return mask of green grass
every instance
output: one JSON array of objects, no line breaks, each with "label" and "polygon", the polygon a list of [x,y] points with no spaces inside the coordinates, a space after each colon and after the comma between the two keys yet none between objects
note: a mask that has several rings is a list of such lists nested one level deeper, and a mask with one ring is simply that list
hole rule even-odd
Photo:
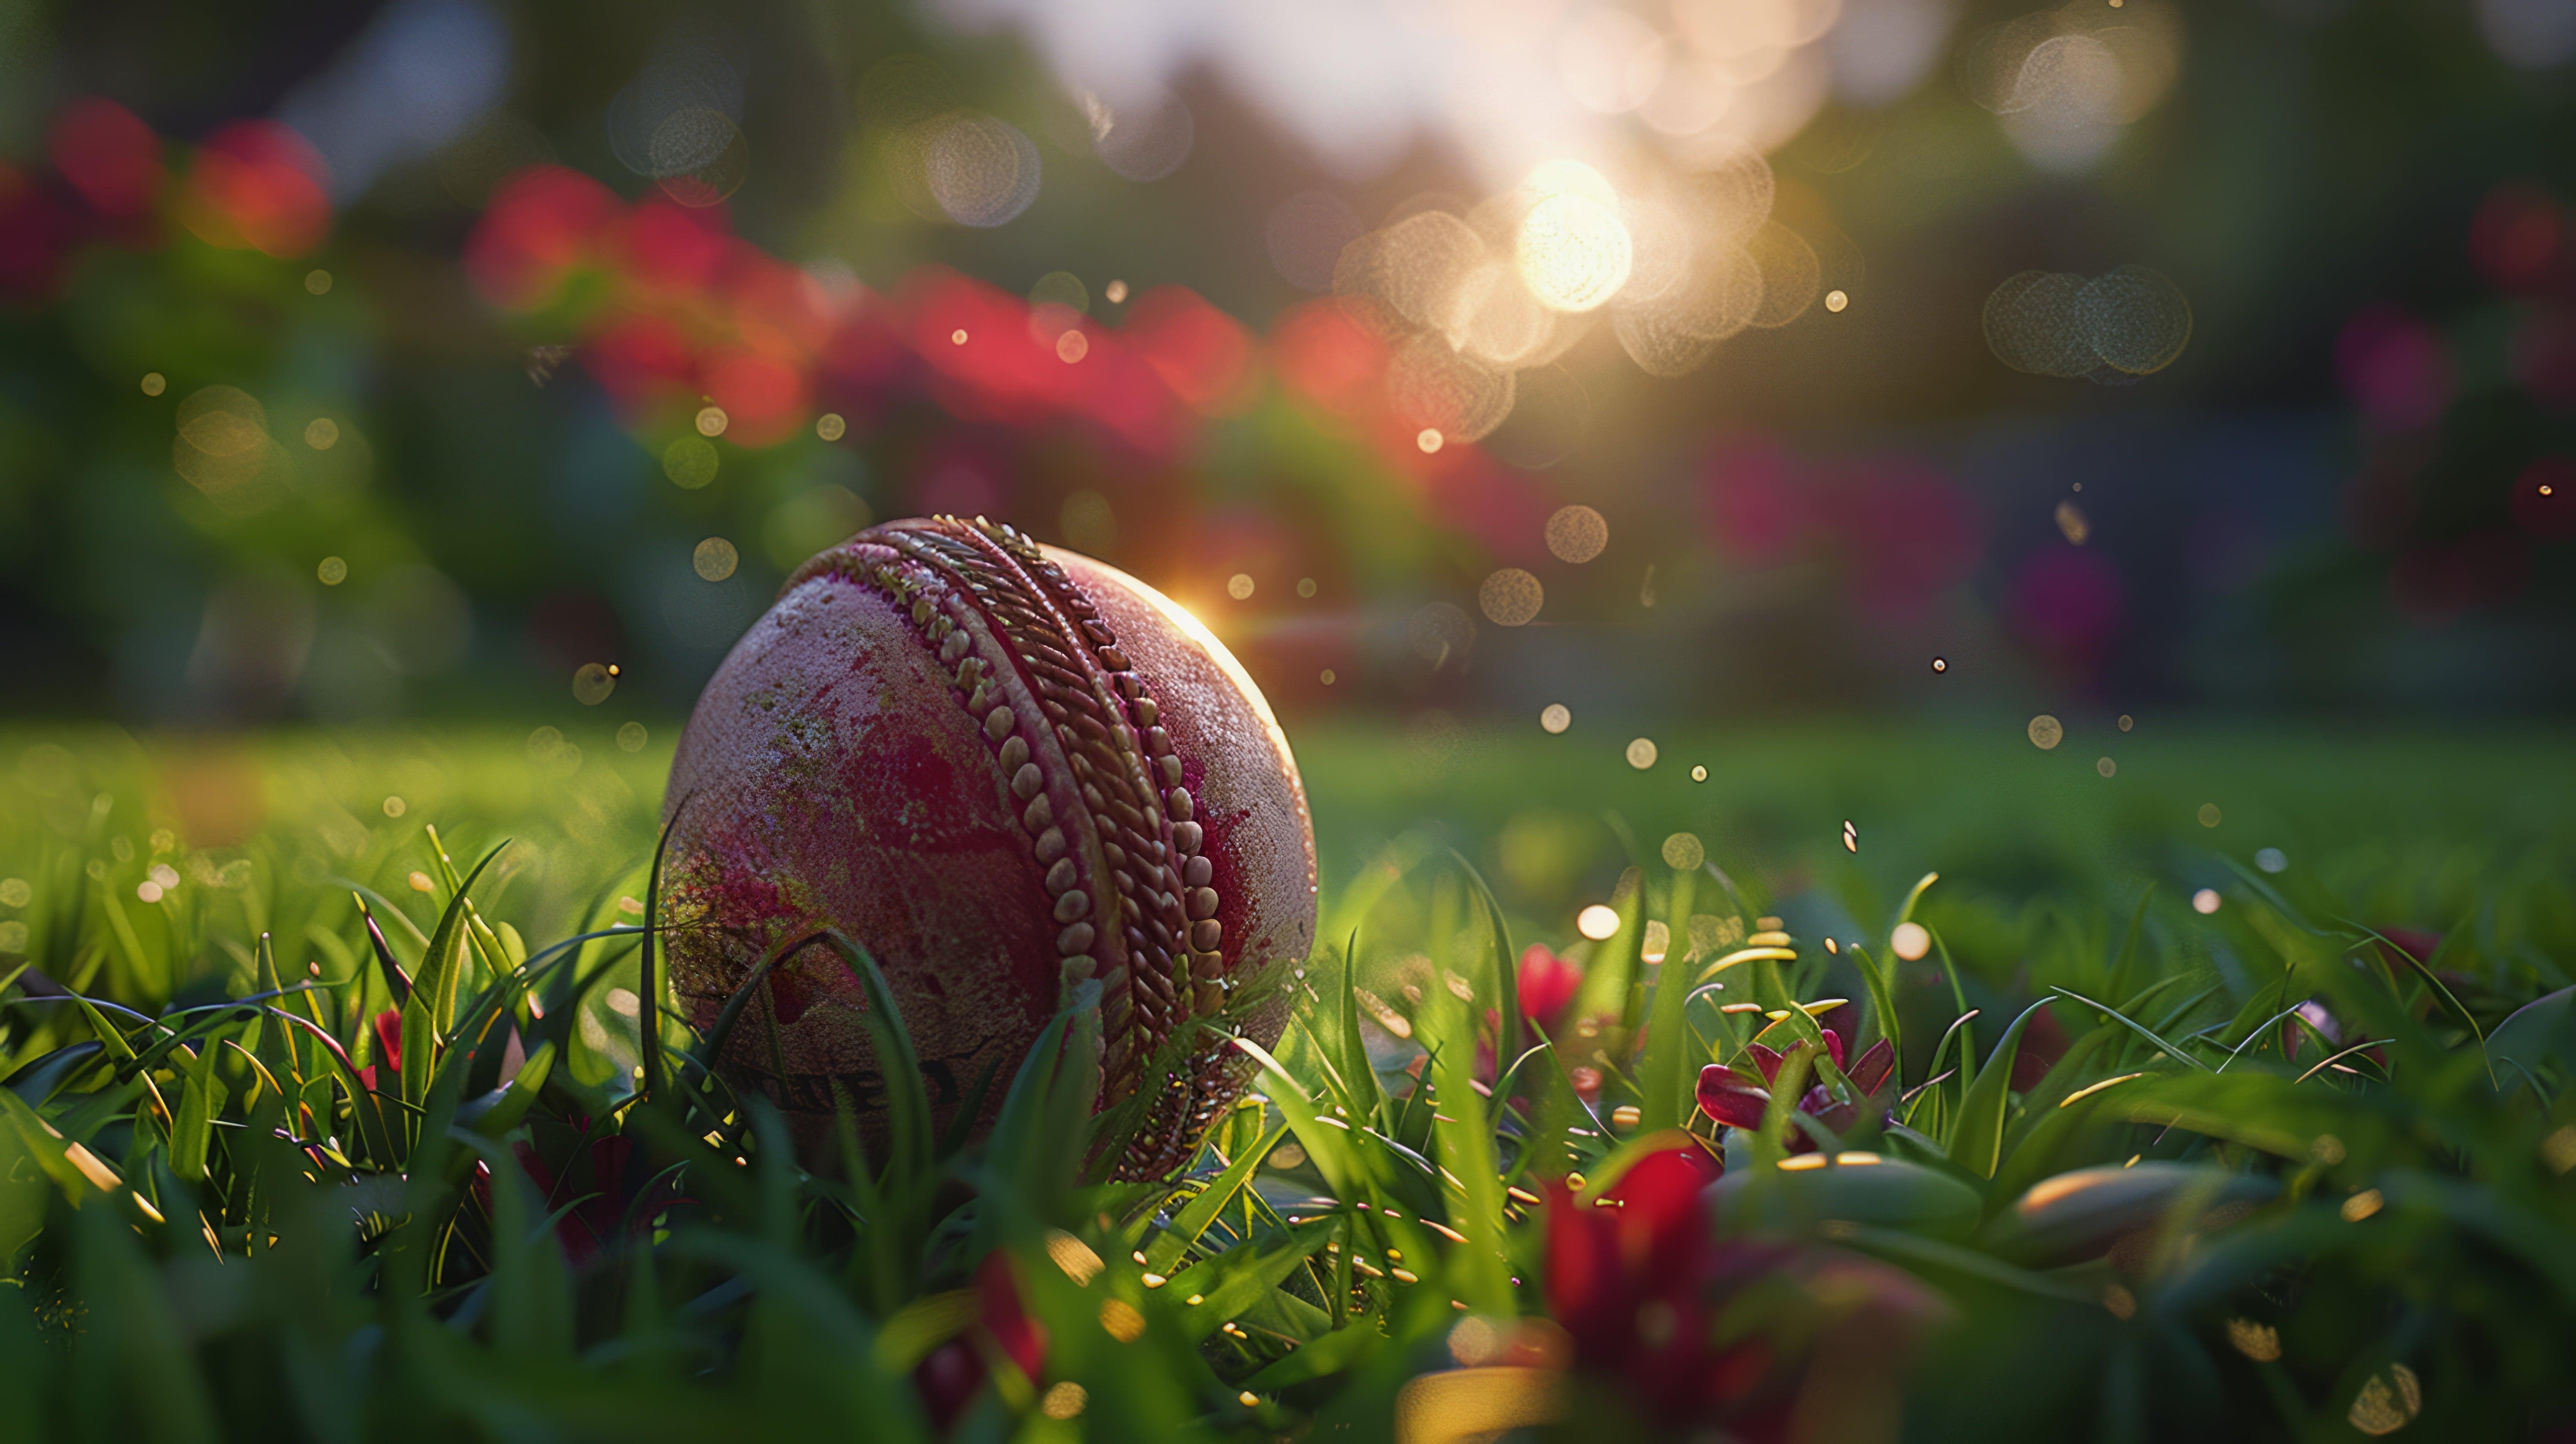
[{"label": "green grass", "polygon": [[[934,1398],[954,1438],[1424,1437],[1561,1415],[1570,1438],[1721,1427],[1744,1437],[2342,1437],[2395,1420],[2422,1437],[2528,1437],[2576,1421],[2576,1108],[2566,990],[2576,969],[2576,769],[2557,737],[2075,732],[2041,753],[2012,725],[1663,735],[1653,769],[1629,768],[1623,734],[1300,732],[1324,866],[1322,945],[1254,1094],[1174,1186],[1084,1179],[1083,998],[1015,1076],[992,1141],[935,1136],[920,1099],[897,1090],[885,1148],[796,1165],[767,1110],[709,1075],[709,1042],[666,1016],[648,1052],[636,1019],[663,749],[625,753],[609,735],[388,734],[134,741],[104,733],[0,735],[0,1253],[0,1416],[19,1437],[654,1439],[864,1429],[870,1439],[935,1438]],[[1710,1060],[1752,1071],[1755,1038],[1784,1057],[1758,1128],[1719,1129],[1691,1096]],[[1534,941],[1578,960],[1582,991],[1551,1037],[1498,1003]],[[1895,1043],[1895,1080],[1865,1099],[1792,1004],[1828,998],[1851,1047]],[[1705,1205],[1656,1189],[1670,1147],[1727,1163]],[[1620,915],[1610,939],[1578,940],[1574,912],[1598,902]],[[1833,1126],[1792,1105],[1815,1082],[1848,1108]],[[1608,1240],[1588,1293],[1568,1271],[1586,1239]],[[1731,964],[1771,916],[1793,941]],[[1909,918],[1931,945],[1911,963],[1888,949]],[[881,1057],[906,1046],[886,1007]],[[1659,1390],[1722,1379],[1680,1405]]]}]

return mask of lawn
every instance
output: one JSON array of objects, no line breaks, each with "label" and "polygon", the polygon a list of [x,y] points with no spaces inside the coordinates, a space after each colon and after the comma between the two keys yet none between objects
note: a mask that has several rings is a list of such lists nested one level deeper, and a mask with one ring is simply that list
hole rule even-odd
[{"label": "lawn", "polygon": [[[1169,1186],[1087,1180],[1080,994],[1015,1078],[991,1140],[935,1136],[920,1096],[894,1089],[886,1145],[798,1165],[764,1102],[712,1077],[710,1041],[665,1018],[645,1091],[638,990],[668,728],[131,738],[102,732],[0,734],[1,1246],[18,1285],[0,1304],[0,1416],[30,1437],[663,1438],[866,1429],[870,1438],[1452,1438],[1523,1426],[1583,1437],[2267,1437],[2537,1437],[2576,1424],[2576,1105],[2562,1091],[2576,1064],[2576,763],[2554,733],[2386,734],[2283,725],[2233,731],[2080,719],[2044,751],[2015,719],[1656,733],[1652,756],[1580,716],[1567,732],[1293,726],[1319,830],[1323,924],[1288,1030],[1190,1171]],[[875,1017],[881,1058],[908,1047],[889,1008]]]}]

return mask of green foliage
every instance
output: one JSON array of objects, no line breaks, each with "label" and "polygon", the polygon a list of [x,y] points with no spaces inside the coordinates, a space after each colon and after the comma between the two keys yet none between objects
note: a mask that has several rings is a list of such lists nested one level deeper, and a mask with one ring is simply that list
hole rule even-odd
[{"label": "green foliage", "polygon": [[[2326,1437],[2402,1365],[2427,1437],[2513,1435],[2576,1417],[2561,1361],[2576,1341],[2576,1136],[2567,982],[2576,914],[2563,868],[2516,865],[2407,886],[2400,852],[2239,878],[2204,916],[2155,867],[2008,900],[1961,872],[1902,891],[1930,858],[1905,859],[1877,924],[1817,909],[1757,858],[1685,875],[1608,856],[1596,876],[1624,917],[1575,1013],[1535,1033],[1519,1015],[1514,938],[1568,947],[1560,918],[1518,915],[1464,849],[1403,838],[1323,898],[1328,940],[1293,982],[1291,1019],[1190,1169],[1159,1184],[1097,1177],[1097,988],[1077,989],[1010,1077],[989,1139],[938,1129],[879,965],[855,940],[822,931],[766,958],[700,1038],[649,982],[655,840],[640,803],[602,838],[519,803],[510,845],[460,805],[461,870],[438,833],[391,826],[323,840],[283,824],[225,849],[188,849],[127,802],[144,784],[93,758],[108,804],[38,796],[0,822],[0,877],[28,881],[0,1005],[0,1415],[17,1437],[651,1439],[864,1430],[871,1439],[1267,1438],[1308,1429],[1387,1437],[1408,1380],[1453,1363],[1453,1329],[1547,1313],[1548,1191],[1577,1209],[1617,1207],[1628,1171],[1661,1149],[1702,1149],[1729,1166],[1707,1205],[1715,1235],[1888,1264],[1936,1291],[1949,1317],[1906,1385],[1912,1435]],[[828,954],[858,979],[891,1088],[881,1118],[800,1150],[765,1097],[737,1095],[709,1066],[780,958]],[[1757,1128],[1718,1128],[1692,1093],[1709,1063],[1752,1074],[1767,1053],[1779,1063]],[[1745,962],[1739,888],[1777,901],[1792,941]],[[1613,1390],[1563,1425],[1571,1438],[1645,1428]],[[1862,1096],[1860,1046],[1898,1044],[1894,1076]],[[1899,921],[1924,921],[1935,951],[1908,963],[1886,941]],[[1970,1015],[2012,1019],[1982,1051]]]}]

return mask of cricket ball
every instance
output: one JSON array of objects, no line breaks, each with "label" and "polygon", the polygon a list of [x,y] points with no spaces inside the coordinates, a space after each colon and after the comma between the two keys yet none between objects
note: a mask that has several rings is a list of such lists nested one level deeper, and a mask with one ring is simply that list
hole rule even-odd
[{"label": "cricket ball", "polygon": [[[1203,623],[1144,583],[1093,559],[1036,543],[1010,526],[943,516],[874,526],[802,565],[709,681],[679,742],[665,808],[671,828],[664,887],[671,988],[703,1032],[766,955],[822,927],[837,927],[875,957],[914,1042],[938,1126],[950,1127],[992,1069],[973,1126],[988,1127],[1023,1055],[1073,988],[1099,982],[1099,1110],[1152,1090],[1143,1125],[1106,1169],[1121,1177],[1161,1177],[1189,1161],[1207,1124],[1232,1103],[1252,1071],[1231,1036],[1273,1044],[1286,1018],[1286,990],[1250,985],[1309,953],[1315,924],[1315,862],[1307,801],[1285,737],[1252,679]],[[747,1001],[717,1063],[730,1082],[773,1099],[811,1153],[829,1148],[838,1096],[847,1095],[871,1135],[885,1093],[859,983],[833,949],[815,944],[779,960]]]}]

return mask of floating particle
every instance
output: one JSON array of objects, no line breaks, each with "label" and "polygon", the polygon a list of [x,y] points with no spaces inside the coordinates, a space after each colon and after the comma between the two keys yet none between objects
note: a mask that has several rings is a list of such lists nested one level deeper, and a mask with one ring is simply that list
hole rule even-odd
[{"label": "floating particle", "polygon": [[1926,926],[1909,920],[1899,924],[1892,930],[1889,941],[1890,949],[1900,960],[1918,961],[1929,952],[1931,944],[1931,936]]},{"label": "floating particle", "polygon": [[1313,578],[1309,577],[1300,579],[1296,585],[1296,594],[1302,599],[1312,599],[1317,593],[1317,584]]},{"label": "floating particle", "polygon": [[1632,740],[1625,749],[1626,759],[1632,767],[1641,770],[1649,769],[1655,764],[1658,754],[1657,745],[1649,738],[1640,737]]},{"label": "floating particle", "polygon": [[388,795],[382,800],[381,809],[384,815],[389,818],[400,818],[407,813],[407,800],[398,795]]},{"label": "floating particle", "polygon": [[1078,328],[1065,330],[1057,339],[1055,349],[1058,359],[1067,364],[1079,363],[1087,355],[1090,343],[1085,333]]},{"label": "floating particle", "polygon": [[1931,661],[1931,670],[1937,674],[1947,673],[1948,665],[1945,657],[1936,656]]},{"label": "floating particle", "polygon": [[1551,734],[1562,734],[1570,725],[1571,717],[1570,710],[1562,703],[1550,703],[1541,711],[1540,720],[1543,730]]},{"label": "floating particle", "polygon": [[594,662],[585,664],[576,671],[573,682],[573,692],[576,700],[586,706],[594,706],[606,701],[616,686],[615,678],[605,666]]},{"label": "floating particle", "polygon": [[2359,1222],[2367,1219],[2380,1211],[2384,1203],[2383,1197],[2377,1189],[2366,1189],[2349,1196],[2339,1208],[2340,1215],[2346,1222]]},{"label": "floating particle", "polygon": [[2384,1376],[2375,1374],[2365,1380],[2347,1415],[2348,1422],[2360,1432],[2375,1436],[2391,1433],[2413,1421],[2422,1408],[2421,1387],[2416,1375],[2405,1364],[2391,1363]]},{"label": "floating particle", "polygon": [[649,732],[645,725],[636,721],[629,721],[622,725],[616,734],[617,745],[624,751],[631,753],[639,752],[648,744]]},{"label": "floating particle", "polygon": [[1822,940],[1828,954],[1839,955],[1839,946],[1836,940],[1829,935]]},{"label": "floating particle", "polygon": [[1682,872],[1696,871],[1705,861],[1704,843],[1694,834],[1689,832],[1677,832],[1665,838],[1660,849],[1662,858],[1669,867]]},{"label": "floating particle", "polygon": [[1140,1311],[1124,1300],[1112,1297],[1103,1301],[1098,1312],[1098,1319],[1105,1332],[1121,1343],[1132,1343],[1141,1336],[1145,1328],[1145,1320]]},{"label": "floating particle", "polygon": [[695,427],[701,436],[712,438],[724,434],[729,424],[729,415],[719,406],[709,405],[700,409],[696,414],[694,420]]},{"label": "floating particle", "polygon": [[304,440],[310,448],[319,451],[329,451],[340,438],[340,429],[335,421],[326,417],[319,417],[309,422],[303,433]]},{"label": "floating particle", "polygon": [[953,346],[963,346],[968,341],[968,331],[963,328],[957,328],[951,332],[950,337]]},{"label": "floating particle", "polygon": [[2070,499],[2059,503],[2055,510],[2054,517],[2057,526],[2061,533],[2070,544],[2080,546],[2085,544],[2090,534],[2089,523],[2083,512]]},{"label": "floating particle", "polygon": [[2098,774],[2105,779],[2115,776],[2117,769],[2116,761],[2112,757],[2104,756],[2097,759],[2096,768]]},{"label": "floating particle", "polygon": [[148,372],[141,379],[141,390],[147,397],[156,397],[164,393],[167,387],[166,378],[159,372]]},{"label": "floating particle", "polygon": [[2030,741],[2041,750],[2051,750],[2058,746],[2063,739],[2064,732],[2062,723],[2052,714],[2041,714],[2031,719],[2026,729]]},{"label": "floating particle", "polygon": [[1335,670],[1327,667],[1321,671],[1319,679],[1322,685],[1329,686],[1335,685],[1337,678]]},{"label": "floating particle", "polygon": [[846,433],[846,419],[837,413],[825,413],[816,420],[815,430],[818,438],[826,442],[839,441]]},{"label": "floating particle", "polygon": [[1112,304],[1123,304],[1127,299],[1129,292],[1128,284],[1120,279],[1112,279],[1105,285],[1103,294],[1106,300]]},{"label": "floating particle", "polygon": [[697,575],[708,582],[721,582],[732,576],[739,564],[739,553],[734,544],[722,537],[709,537],[698,543],[692,554],[692,565]]},{"label": "floating particle", "polygon": [[1582,909],[1577,916],[1577,930],[1583,937],[1596,941],[1607,940],[1619,930],[1620,916],[1614,908],[1600,904],[1593,904]]},{"label": "floating particle", "polygon": [[2278,1332],[2272,1327],[2242,1318],[2230,1318],[2225,1327],[2230,1344],[2243,1356],[2258,1362],[2267,1362],[2279,1359],[2282,1352]]},{"label": "floating particle", "polygon": [[1703,783],[1708,779],[1708,769],[1703,765],[1695,765],[1691,770],[1691,776],[1694,782]]},{"label": "floating particle", "polygon": [[1419,449],[1426,454],[1436,453],[1442,448],[1444,441],[1443,433],[1437,428],[1426,427],[1419,432],[1416,439]]},{"label": "floating particle", "polygon": [[1530,572],[1516,568],[1503,568],[1491,573],[1481,584],[1478,597],[1480,608],[1486,617],[1500,626],[1521,627],[1535,619],[1544,604],[1544,590],[1538,579]]},{"label": "floating particle", "polygon": [[1842,825],[1842,840],[1847,852],[1857,853],[1857,842],[1855,825],[1847,818]]},{"label": "floating particle", "polygon": [[2216,914],[2223,902],[2221,896],[2215,889],[2204,888],[2195,892],[2191,899],[2191,904],[2195,912],[2204,915]]},{"label": "floating particle", "polygon": [[2266,847],[2256,851],[2255,861],[2258,868],[2268,874],[2277,874],[2285,870],[2288,865],[2286,856],[2281,849],[2274,847]]},{"label": "floating particle", "polygon": [[1239,572],[1230,577],[1226,585],[1227,595],[1237,601],[1248,600],[1254,593],[1256,583],[1249,574]]},{"label": "floating particle", "polygon": [[1087,1392],[1082,1385],[1071,1381],[1061,1381],[1049,1387],[1040,1400],[1041,1412],[1048,1418],[1061,1421],[1073,1419],[1082,1413],[1087,1404]]},{"label": "floating particle", "polygon": [[2221,823],[2221,810],[2213,803],[2205,803],[2198,810],[2197,816],[2200,824],[2206,828],[2216,828]]},{"label": "floating particle", "polygon": [[1656,605],[1655,580],[1655,567],[1650,563],[1645,571],[1640,587],[1639,600],[1641,607],[1651,609]]},{"label": "floating particle", "polygon": [[33,888],[24,878],[12,878],[0,881],[0,906],[23,908],[33,900]]},{"label": "floating particle", "polygon": [[1850,302],[1846,292],[1840,289],[1835,289],[1828,292],[1824,299],[1825,308],[1831,313],[1839,313],[1845,310]]},{"label": "floating particle", "polygon": [[164,894],[164,890],[158,882],[147,879],[137,884],[136,893],[139,900],[148,904],[160,902]]},{"label": "floating particle", "polygon": [[317,579],[326,586],[337,586],[346,580],[348,573],[348,563],[342,558],[335,555],[323,558],[317,568]]},{"label": "floating particle", "polygon": [[2134,718],[2129,714],[2121,714],[2117,720],[2118,729],[2124,733],[2132,730],[2134,726]]},{"label": "floating particle", "polygon": [[1606,548],[1608,537],[1607,521],[1600,512],[1588,506],[1570,505],[1552,514],[1545,526],[1545,541],[1551,553],[1560,560],[1577,564],[1588,562],[1598,556]]}]

